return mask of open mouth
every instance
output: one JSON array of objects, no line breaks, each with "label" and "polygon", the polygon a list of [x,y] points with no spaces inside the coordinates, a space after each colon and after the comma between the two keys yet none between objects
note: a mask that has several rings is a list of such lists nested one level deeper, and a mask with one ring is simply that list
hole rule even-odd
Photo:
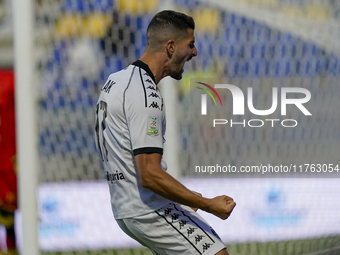
[{"label": "open mouth", "polygon": [[[184,62],[181,70],[182,74],[184,72],[184,68],[183,70],[185,64]],[[189,57],[185,62],[189,62],[192,58],[193,57]]]},{"label": "open mouth", "polygon": [[[187,62],[189,62],[192,58],[193,57],[189,57],[186,61]],[[185,64],[184,62],[182,69],[183,72],[183,68]]]}]

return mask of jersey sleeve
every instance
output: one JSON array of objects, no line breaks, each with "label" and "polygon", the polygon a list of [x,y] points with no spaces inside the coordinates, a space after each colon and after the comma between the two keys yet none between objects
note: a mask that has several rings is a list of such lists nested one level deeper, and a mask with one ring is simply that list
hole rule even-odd
[{"label": "jersey sleeve", "polygon": [[162,102],[161,98],[148,99],[148,91],[146,91],[145,96],[141,96],[137,98],[131,98],[127,105],[126,114],[130,136],[133,153],[135,156],[139,154],[146,153],[158,153],[163,154],[163,124],[162,126],[163,119]]}]

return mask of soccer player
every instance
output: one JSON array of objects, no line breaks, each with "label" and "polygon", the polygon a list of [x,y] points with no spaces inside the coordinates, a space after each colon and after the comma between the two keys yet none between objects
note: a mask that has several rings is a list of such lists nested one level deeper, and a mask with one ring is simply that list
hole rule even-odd
[{"label": "soccer player", "polygon": [[210,255],[214,254],[223,255],[228,254],[225,246],[216,233],[195,211],[198,208],[227,220],[236,204],[232,198],[224,195],[209,199],[189,190],[166,172],[167,168],[166,164],[162,159],[166,119],[163,99],[157,87],[158,82],[167,75],[177,80],[181,79],[185,62],[190,60],[197,55],[194,33],[195,24],[192,18],[184,14],[173,11],[162,11],[154,16],[147,29],[147,46],[141,58],[119,72],[111,74],[101,91],[96,108],[97,117],[95,126],[97,145],[105,170],[111,196],[111,203],[114,216],[123,231],[143,245],[151,249],[154,254],[162,255],[167,254],[199,254]]}]

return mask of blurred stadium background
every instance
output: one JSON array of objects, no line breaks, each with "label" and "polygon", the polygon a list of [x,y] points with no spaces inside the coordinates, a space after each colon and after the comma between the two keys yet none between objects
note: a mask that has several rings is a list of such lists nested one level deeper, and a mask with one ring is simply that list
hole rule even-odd
[{"label": "blurred stadium background", "polygon": [[[196,23],[196,44],[199,56],[186,64],[184,78],[170,91],[173,95],[166,104],[175,111],[168,120],[175,130],[175,137],[166,137],[176,149],[170,164],[178,170],[173,174],[190,187],[210,196],[219,195],[221,191],[234,197],[240,209],[226,222],[212,221],[213,226],[228,245],[230,254],[340,254],[340,220],[339,179],[325,179],[321,180],[229,179],[222,175],[208,181],[206,177],[187,170],[190,153],[187,140],[190,124],[187,114],[190,78],[224,78],[233,79],[248,78],[258,82],[264,79],[282,80],[286,84],[307,84],[317,105],[313,105],[317,116],[294,143],[289,133],[279,134],[274,138],[283,144],[277,156],[288,158],[293,154],[309,158],[313,155],[339,155],[339,130],[340,26],[340,2],[336,0],[175,0],[171,1],[153,0],[34,0],[34,89],[37,97],[39,173],[38,177],[39,243],[43,254],[152,254],[146,249],[141,248],[118,230],[110,211],[108,192],[97,154],[93,135],[94,109],[100,89],[110,73],[120,70],[140,57],[146,44],[145,31],[150,20],[156,12],[169,7],[193,16]],[[13,44],[13,19],[12,0],[0,0],[0,68],[14,68]],[[221,142],[235,145],[248,143],[249,152],[256,152],[256,147],[252,146],[252,140],[265,145],[268,141],[232,133],[231,138]],[[238,150],[225,149],[225,156],[241,160]],[[310,140],[323,145],[318,147],[296,146]],[[209,147],[203,144],[200,148],[209,159]]]}]

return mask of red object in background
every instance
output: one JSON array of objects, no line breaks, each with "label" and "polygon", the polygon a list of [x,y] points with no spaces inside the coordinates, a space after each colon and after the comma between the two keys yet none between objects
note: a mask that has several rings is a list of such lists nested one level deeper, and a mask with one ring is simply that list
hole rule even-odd
[{"label": "red object in background", "polygon": [[14,86],[14,74],[13,70],[4,70],[0,69],[0,207],[12,213],[17,207],[17,192],[16,169],[16,142],[15,119],[15,109]]}]

